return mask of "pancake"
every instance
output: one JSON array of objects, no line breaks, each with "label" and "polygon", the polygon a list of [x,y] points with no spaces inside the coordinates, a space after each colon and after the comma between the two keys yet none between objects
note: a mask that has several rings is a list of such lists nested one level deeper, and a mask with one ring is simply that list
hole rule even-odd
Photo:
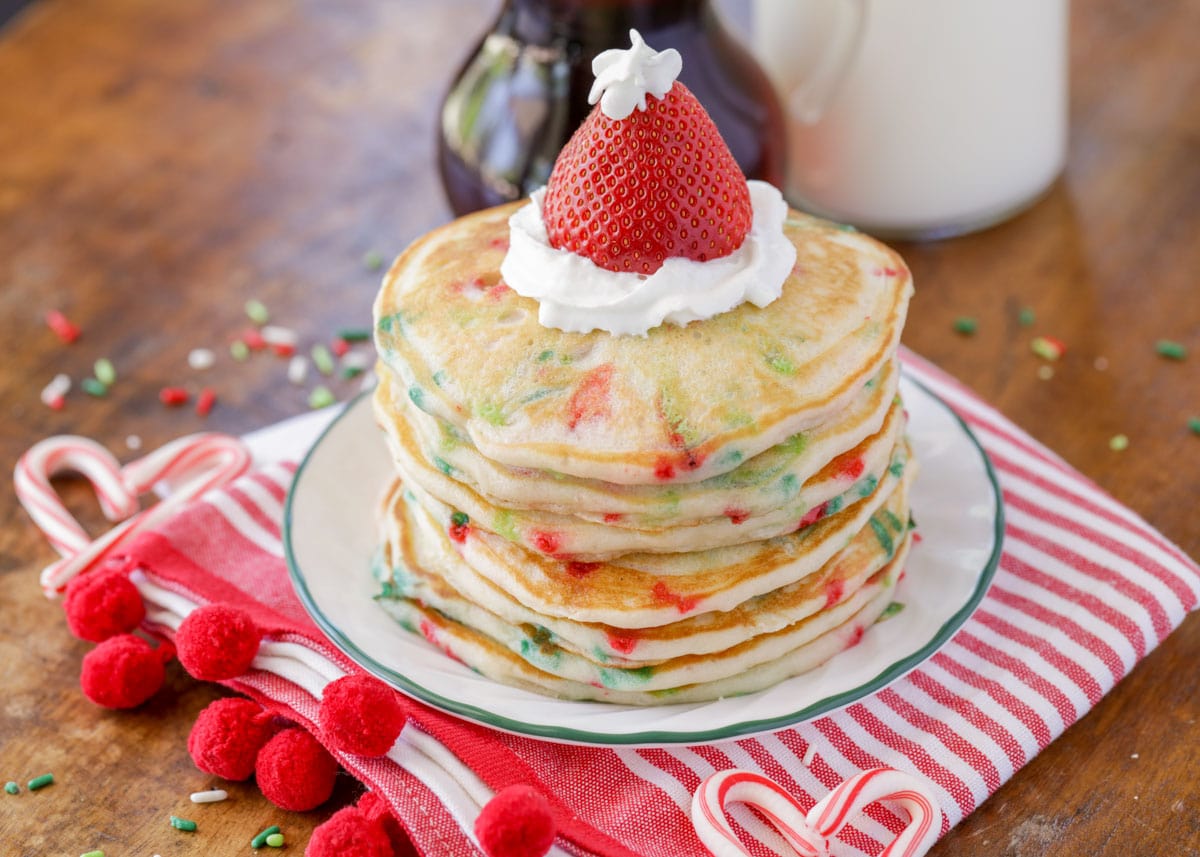
[{"label": "pancake", "polygon": [[902,503],[890,504],[872,515],[872,522],[818,571],[793,584],[750,599],[728,611],[692,615],[669,624],[645,629],[628,629],[545,616],[530,609],[475,572],[456,550],[448,537],[396,482],[384,502],[382,520],[384,561],[376,573],[384,598],[410,598],[460,623],[476,627],[518,654],[560,652],[583,657],[593,668],[593,676],[579,680],[598,680],[594,667],[637,669],[686,656],[694,657],[730,649],[747,640],[780,631],[852,597],[869,578],[906,551],[908,523]]},{"label": "pancake", "polygon": [[538,615],[629,629],[639,629],[667,625],[688,616],[733,609],[748,600],[814,575],[867,527],[881,539],[888,534],[877,532],[870,523],[875,513],[884,508],[896,522],[907,522],[907,487],[917,468],[909,464],[907,444],[897,448],[897,467],[890,469],[868,497],[840,512],[825,517],[793,533],[771,539],[707,551],[669,554],[631,553],[609,561],[590,562],[542,556],[492,533],[451,517],[455,512],[405,485],[413,515],[428,514],[431,526],[450,534],[454,549],[476,573]]},{"label": "pancake", "polygon": [[[806,484],[838,457],[883,431],[886,418],[895,418],[898,367],[890,360],[881,373],[866,384],[849,408],[828,423],[792,437],[729,471],[700,482],[679,484],[627,485],[582,479],[558,473],[505,467],[482,456],[452,424],[434,418],[414,406],[402,389],[397,389],[396,376],[381,364],[374,402],[376,420],[386,433],[394,456],[402,460],[405,472],[446,503],[458,506],[479,519],[479,505],[456,499],[456,489],[446,481],[452,479],[494,507],[551,512],[619,528],[653,530],[692,525],[713,517],[732,516],[744,522],[793,503]],[[544,531],[553,525],[534,520],[528,526]],[[809,507],[833,496],[806,497]],[[842,463],[852,468],[866,450]],[[865,470],[878,476],[878,464]]]},{"label": "pancake", "polygon": [[734,469],[743,461],[826,422],[845,409],[896,350],[911,291],[911,279],[899,255],[870,238],[792,211],[783,231],[797,249],[797,262],[778,299],[762,309],[748,303],[702,322],[654,328],[645,337],[570,333],[539,326],[536,301],[519,296],[500,281],[498,272],[507,244],[509,217],[521,202],[470,214],[428,234],[409,247],[390,268],[374,306],[376,345],[381,360],[399,379],[416,407],[459,428],[483,456],[511,468],[528,468],[623,484],[696,482]]}]

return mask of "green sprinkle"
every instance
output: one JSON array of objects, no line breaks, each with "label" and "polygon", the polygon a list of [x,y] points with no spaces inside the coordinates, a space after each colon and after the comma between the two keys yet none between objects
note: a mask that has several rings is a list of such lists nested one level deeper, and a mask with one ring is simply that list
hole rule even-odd
[{"label": "green sprinkle", "polygon": [[332,356],[328,349],[323,344],[316,344],[311,350],[311,357],[315,366],[321,374],[328,376],[331,375],[334,369],[334,364]]},{"label": "green sprinkle", "polygon": [[879,522],[876,518],[872,517],[868,522],[876,537],[880,545],[889,557],[893,555],[895,548],[891,535],[883,524]]},{"label": "green sprinkle", "polygon": [[497,426],[503,426],[506,422],[506,418],[499,406],[494,403],[487,402],[480,406],[479,411],[479,415],[490,424]]},{"label": "green sprinkle", "polygon": [[1200,436],[1200,417],[1192,417],[1187,421],[1188,428],[1192,434]]},{"label": "green sprinkle", "polygon": [[371,338],[371,331],[366,328],[342,328],[337,333],[337,337],[349,343],[364,342]]},{"label": "green sprinkle", "polygon": [[28,781],[27,786],[30,791],[35,791],[54,783],[55,779],[53,773],[47,773]]},{"label": "green sprinkle", "polygon": [[1036,315],[1034,310],[1030,307],[1024,307],[1019,311],[1018,322],[1023,327],[1028,327],[1033,325],[1036,320]]},{"label": "green sprinkle", "polygon": [[765,359],[768,365],[775,371],[781,374],[789,376],[794,375],[796,371],[795,365],[787,356],[776,353],[765,355]]},{"label": "green sprinkle", "polygon": [[104,851],[99,850],[93,850],[80,855],[80,857],[105,857]]},{"label": "green sprinkle", "polygon": [[337,399],[332,392],[325,386],[317,386],[311,392],[308,401],[308,406],[314,410],[326,407],[335,403]]},{"label": "green sprinkle", "polygon": [[283,846],[285,841],[282,833],[277,832],[266,837],[265,841],[266,845],[275,848],[279,848]]},{"label": "green sprinkle", "polygon": [[230,353],[235,361],[242,362],[246,360],[250,354],[250,350],[247,344],[243,341],[239,339],[232,342],[229,347]]},{"label": "green sprinkle", "polygon": [[94,365],[94,372],[95,378],[107,387],[112,385],[116,380],[116,374],[115,369],[111,361],[106,358],[99,358]]},{"label": "green sprinkle", "polygon": [[268,837],[280,833],[280,827],[273,825],[268,827],[255,836],[251,841],[251,847],[257,849],[263,847]]},{"label": "green sprinkle", "polygon": [[902,603],[893,601],[884,609],[876,621],[883,621],[901,612],[906,606]]},{"label": "green sprinkle", "polygon": [[1125,450],[1129,445],[1129,438],[1123,434],[1119,434],[1112,437],[1109,442],[1110,449],[1117,452]]},{"label": "green sprinkle", "polygon": [[1187,354],[1187,350],[1185,346],[1178,342],[1170,340],[1161,339],[1156,342],[1155,347],[1158,354],[1164,357],[1175,360],[1182,360],[1186,358]]},{"label": "green sprinkle", "polygon": [[960,334],[969,336],[974,334],[977,330],[978,326],[978,322],[976,318],[963,316],[956,319],[953,325],[956,332]]},{"label": "green sprinkle", "polygon": [[364,368],[360,366],[348,365],[343,368],[341,374],[343,379],[350,380],[355,378],[363,374]]},{"label": "green sprinkle", "polygon": [[194,832],[198,829],[196,822],[171,815],[169,819],[170,826],[175,829],[187,832]]},{"label": "green sprinkle", "polygon": [[267,309],[264,304],[257,300],[251,299],[246,302],[244,306],[244,310],[246,314],[253,323],[260,326],[265,325],[269,319],[269,314]]},{"label": "green sprinkle", "polygon": [[16,795],[20,793],[20,789],[18,784],[13,781],[8,781],[5,785],[5,790],[8,794],[12,795]]},{"label": "green sprinkle", "polygon": [[362,263],[365,269],[370,272],[377,272],[382,269],[385,260],[382,254],[374,250],[369,250],[362,256]]},{"label": "green sprinkle", "polygon": [[87,378],[81,381],[81,386],[84,391],[90,395],[96,397],[103,397],[107,394],[108,390],[107,386],[101,381],[95,378]]},{"label": "green sprinkle", "polygon": [[1061,343],[1049,337],[1039,336],[1032,340],[1030,346],[1033,353],[1044,359],[1052,361],[1059,359],[1066,350]]},{"label": "green sprinkle", "polygon": [[459,511],[454,511],[450,518],[451,524],[457,527],[462,527],[469,524],[470,518],[466,513]]}]

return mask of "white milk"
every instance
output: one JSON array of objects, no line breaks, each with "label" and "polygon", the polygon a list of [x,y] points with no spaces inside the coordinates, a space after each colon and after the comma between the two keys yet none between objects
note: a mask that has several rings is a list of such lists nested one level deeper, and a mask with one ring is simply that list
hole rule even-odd
[{"label": "white milk", "polygon": [[1067,0],[756,0],[753,42],[757,55],[780,89],[789,114],[789,176],[785,195],[799,207],[888,237],[928,237],[964,232],[996,222],[1033,202],[1060,173],[1065,159],[1067,123]]}]

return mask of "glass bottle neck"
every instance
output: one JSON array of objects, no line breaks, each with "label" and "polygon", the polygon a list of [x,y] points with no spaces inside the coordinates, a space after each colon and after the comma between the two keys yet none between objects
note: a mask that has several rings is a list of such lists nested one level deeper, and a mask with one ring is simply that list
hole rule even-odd
[{"label": "glass bottle neck", "polygon": [[638,29],[653,47],[652,34],[660,30],[700,20],[708,10],[708,0],[506,0],[496,27],[522,42],[547,46],[568,41],[576,44],[586,53],[594,53],[607,48],[628,46],[628,29]]}]

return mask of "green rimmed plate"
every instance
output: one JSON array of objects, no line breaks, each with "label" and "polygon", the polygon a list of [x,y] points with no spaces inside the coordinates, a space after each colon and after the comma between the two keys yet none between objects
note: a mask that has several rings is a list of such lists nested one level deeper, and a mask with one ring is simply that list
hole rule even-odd
[{"label": "green rimmed plate", "polygon": [[828,713],[877,691],[926,660],[963,624],[982,599],[1000,559],[1004,509],[993,468],[972,432],[942,400],[906,375],[900,385],[910,419],[909,432],[921,469],[912,492],[912,506],[921,538],[910,553],[895,600],[904,607],[871,630],[859,645],[815,670],[754,694],[708,702],[648,708],[558,700],[496,683],[454,661],[416,635],[404,631],[371,599],[377,590],[369,568],[376,547],[375,506],[393,472],[383,439],[374,423],[368,395],[357,398],[323,432],[302,461],[286,501],[283,533],[286,558],[295,588],[309,613],[334,644],[369,672],[436,708],[498,729],[542,739],[600,745],[692,744],[730,739],[784,727]]}]

